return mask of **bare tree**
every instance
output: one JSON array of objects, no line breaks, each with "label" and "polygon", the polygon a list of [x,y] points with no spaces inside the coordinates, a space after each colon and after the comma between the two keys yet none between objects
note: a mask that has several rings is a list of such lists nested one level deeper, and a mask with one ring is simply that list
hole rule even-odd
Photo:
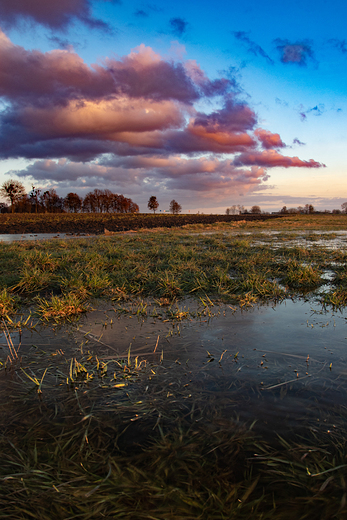
[{"label": "bare tree", "polygon": [[36,186],[32,186],[32,189],[29,195],[32,205],[35,205],[35,213],[39,212],[38,211],[39,201],[38,201],[41,191],[41,189],[37,188],[34,187]]},{"label": "bare tree", "polygon": [[157,200],[156,196],[151,196],[148,202],[148,209],[153,210],[153,211],[155,215],[155,212],[159,206],[159,204]]},{"label": "bare tree", "polygon": [[347,213],[347,202],[345,202],[341,205],[342,211],[343,213]]},{"label": "bare tree", "polygon": [[68,193],[64,199],[64,206],[69,212],[73,212],[75,213],[80,211],[82,207],[82,203],[83,203],[82,199],[78,194],[71,192],[69,193]]},{"label": "bare tree", "polygon": [[11,211],[13,214],[15,203],[19,200],[21,196],[25,195],[25,189],[22,183],[16,180],[9,179],[9,181],[5,181],[2,185],[0,189],[0,195],[10,200],[11,204]]},{"label": "bare tree", "polygon": [[44,212],[53,213],[62,212],[64,203],[64,199],[58,196],[55,189],[50,189],[46,191],[40,196],[40,200],[43,208],[44,208]]},{"label": "bare tree", "polygon": [[86,212],[96,212],[97,210],[97,201],[94,193],[92,192],[88,192],[84,198],[83,203],[83,211]]},{"label": "bare tree", "polygon": [[309,214],[315,213],[313,212],[315,211],[313,205],[309,204],[306,204],[304,207],[304,213]]},{"label": "bare tree", "polygon": [[244,209],[244,207],[239,205],[233,205],[229,208],[227,208],[226,213],[226,214],[231,215],[229,214],[234,215],[242,213]]},{"label": "bare tree", "polygon": [[254,207],[253,205],[250,211],[250,213],[255,214],[261,214],[261,209],[258,205],[254,205]]},{"label": "bare tree", "polygon": [[180,204],[173,199],[170,203],[170,211],[174,214],[179,214],[181,212],[182,208]]}]

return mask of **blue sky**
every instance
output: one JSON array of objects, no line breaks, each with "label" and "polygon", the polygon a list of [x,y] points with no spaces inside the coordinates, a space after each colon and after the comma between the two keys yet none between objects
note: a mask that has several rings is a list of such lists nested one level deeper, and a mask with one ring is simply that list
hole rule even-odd
[{"label": "blue sky", "polygon": [[173,198],[182,204],[183,211],[225,212],[225,208],[237,203],[249,207],[256,204],[269,211],[311,203],[318,209],[338,209],[347,199],[345,176],[347,61],[346,3],[339,1],[294,2],[284,5],[275,1],[232,3],[203,1],[154,3],[75,0],[3,0],[0,6],[0,182],[12,177],[20,179],[29,191],[33,184],[43,188],[55,188],[61,196],[73,191],[83,195],[95,188],[107,188],[131,198],[145,211],[149,197],[155,194],[163,210]]}]

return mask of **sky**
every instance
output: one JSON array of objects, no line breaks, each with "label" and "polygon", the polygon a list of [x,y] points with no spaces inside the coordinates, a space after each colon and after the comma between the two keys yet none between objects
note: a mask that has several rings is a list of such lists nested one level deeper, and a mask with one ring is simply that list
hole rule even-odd
[{"label": "sky", "polygon": [[32,186],[45,190],[54,188],[61,197],[72,191],[82,196],[96,188],[107,189],[131,198],[145,213],[150,196],[156,195],[161,211],[167,210],[172,199],[181,204],[183,212],[224,213],[227,207],[239,204],[247,208],[258,204],[264,212],[311,204],[317,209],[339,209],[347,199],[346,165],[347,113],[347,3],[343,0],[294,0],[284,3],[273,0],[215,1],[203,0],[152,2],[128,0],[0,0],[0,184],[11,178],[20,180],[29,192]]}]

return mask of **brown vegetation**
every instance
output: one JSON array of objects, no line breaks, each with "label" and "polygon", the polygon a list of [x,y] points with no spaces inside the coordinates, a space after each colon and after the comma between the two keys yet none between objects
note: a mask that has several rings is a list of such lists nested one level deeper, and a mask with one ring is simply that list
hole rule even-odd
[{"label": "brown vegetation", "polygon": [[0,214],[0,234],[31,233],[80,233],[99,234],[104,233],[105,228],[110,232],[134,230],[144,228],[152,229],[153,228],[164,227],[168,228],[175,227],[180,227],[190,224],[211,224],[217,222],[249,221],[258,220],[264,221],[270,219],[279,218],[278,216],[260,215],[204,215],[200,214],[188,215],[176,215],[162,214],[158,215],[146,214],[123,214],[95,213],[81,213],[29,214],[24,213],[20,214]]}]

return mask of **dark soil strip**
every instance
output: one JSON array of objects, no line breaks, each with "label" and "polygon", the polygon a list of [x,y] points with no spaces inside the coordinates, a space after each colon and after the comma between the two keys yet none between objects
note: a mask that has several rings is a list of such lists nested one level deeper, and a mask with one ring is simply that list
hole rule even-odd
[{"label": "dark soil strip", "polygon": [[181,227],[188,224],[210,224],[218,222],[255,221],[262,221],[280,217],[277,215],[202,215],[198,214],[190,215],[173,215],[129,214],[125,215],[100,213],[96,214],[90,213],[86,214],[6,214],[0,215],[0,234],[33,233],[83,233],[100,234],[104,233],[106,229],[111,232],[136,230],[143,228],[151,229],[161,227],[169,228],[174,227]]}]

